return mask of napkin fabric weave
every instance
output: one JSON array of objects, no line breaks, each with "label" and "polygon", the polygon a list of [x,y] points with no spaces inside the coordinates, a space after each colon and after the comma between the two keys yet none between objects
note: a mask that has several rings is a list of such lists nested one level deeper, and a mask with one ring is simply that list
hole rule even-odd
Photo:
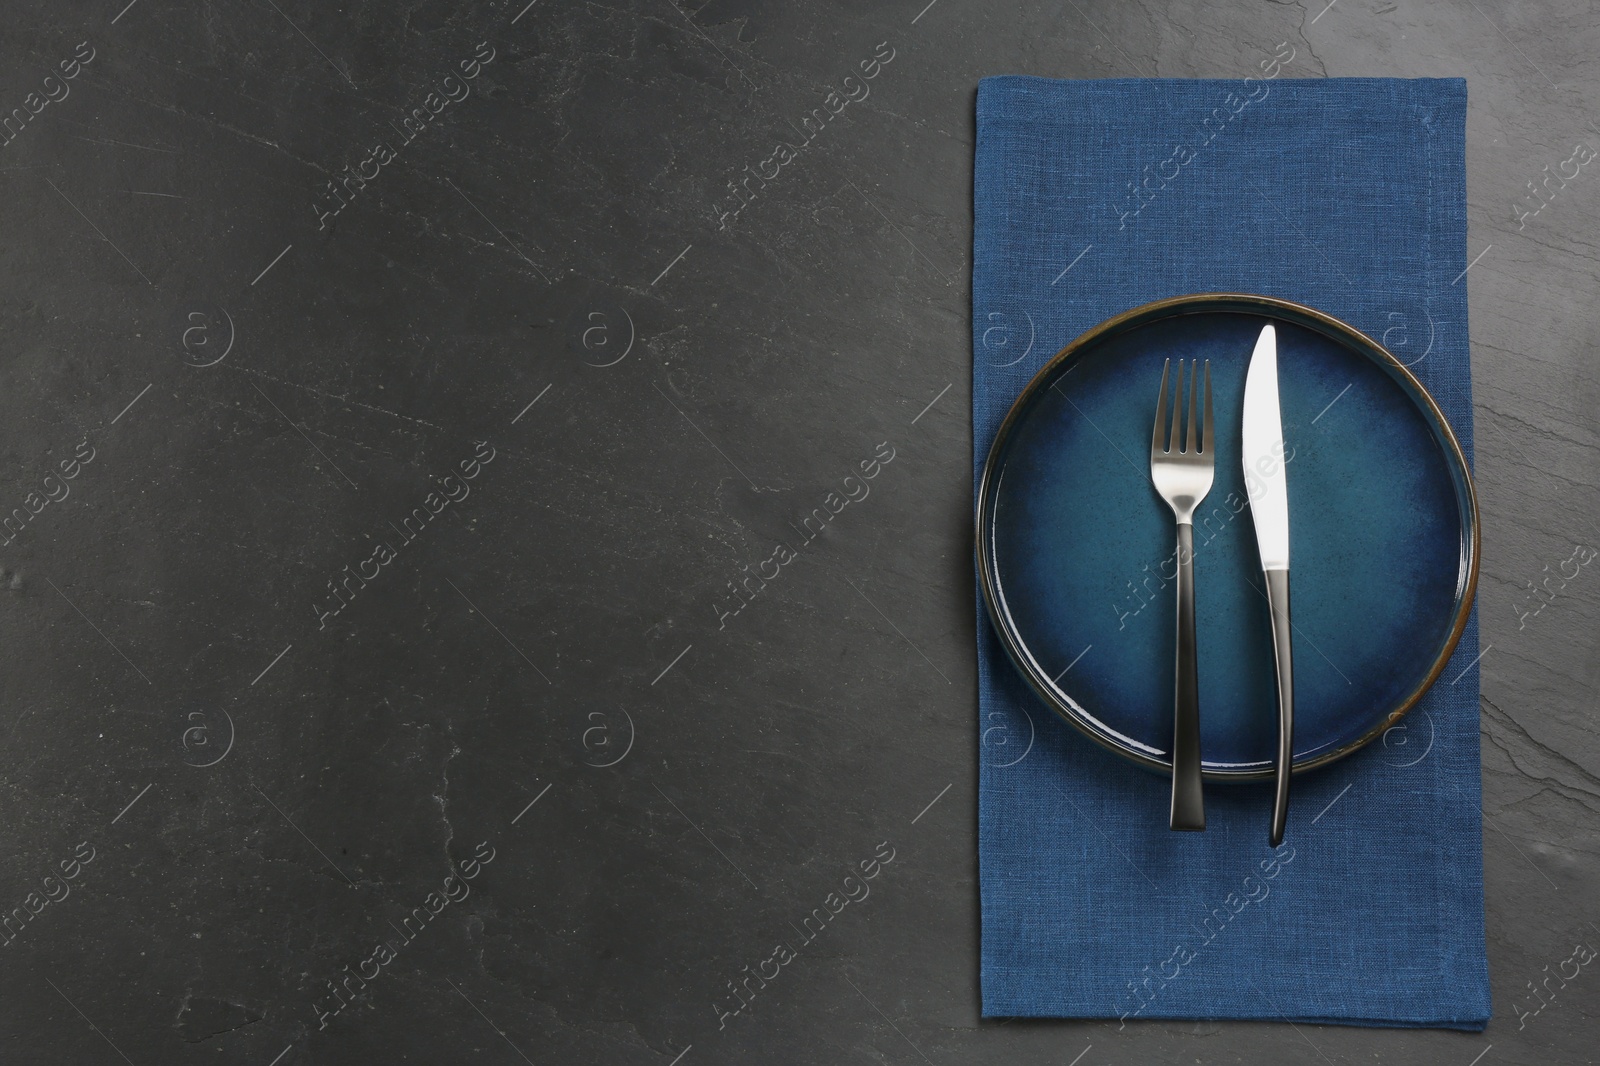
[{"label": "napkin fabric weave", "polygon": [[[1482,1030],[1491,1012],[1484,936],[1476,612],[1441,679],[1401,726],[1338,765],[1297,781],[1286,844],[1275,851],[1266,844],[1270,797],[1265,787],[1209,788],[1205,834],[1170,833],[1166,787],[1087,740],[1047,711],[1016,674],[992,631],[979,598],[980,851],[983,1015],[1127,1019],[1230,1018]],[[975,476],[1010,404],[1044,362],[1074,337],[1119,312],[1158,298],[1210,290],[1267,294],[1318,307],[1383,341],[1430,389],[1471,457],[1464,151],[1466,89],[1461,79],[1193,80],[1060,81],[1028,77],[985,78],[978,89],[973,297]]]}]

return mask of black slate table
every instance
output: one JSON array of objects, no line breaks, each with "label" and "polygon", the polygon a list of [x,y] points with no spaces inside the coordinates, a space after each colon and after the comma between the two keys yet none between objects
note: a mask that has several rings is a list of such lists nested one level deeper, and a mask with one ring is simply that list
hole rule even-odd
[{"label": "black slate table", "polygon": [[[1585,2],[1039,3],[596,3],[18,2],[1,25],[0,644],[5,650],[0,1059],[8,1063],[951,1063],[1559,1063],[1596,1061],[1595,973],[1547,985],[1580,943],[1600,943],[1596,619],[1597,466],[1597,174],[1546,180],[1599,134],[1600,25]],[[1424,75],[1468,77],[1474,379],[1485,552],[1481,587],[1486,878],[1496,1015],[1486,1035],[1257,1024],[980,1021],[978,1007],[968,303],[973,96],[981,75],[1239,77],[1286,50],[1285,76]],[[1384,341],[1408,355],[1425,349],[1427,323],[1397,322]]]}]

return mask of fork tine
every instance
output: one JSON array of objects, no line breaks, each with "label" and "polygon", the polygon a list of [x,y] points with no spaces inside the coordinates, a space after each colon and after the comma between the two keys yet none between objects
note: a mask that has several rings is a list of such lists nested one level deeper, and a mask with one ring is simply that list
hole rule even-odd
[{"label": "fork tine", "polygon": [[1151,449],[1152,456],[1165,450],[1165,408],[1168,378],[1172,359],[1168,358],[1164,364],[1162,381],[1158,401],[1158,406],[1155,418]]},{"label": "fork tine", "polygon": [[1211,386],[1209,372],[1209,358],[1205,362],[1205,393],[1203,418],[1201,432],[1202,439],[1201,448],[1203,452],[1209,453],[1213,451],[1212,434],[1212,403]]},{"label": "fork tine", "polygon": [[1197,403],[1199,399],[1199,360],[1190,360],[1189,390],[1187,395],[1188,413],[1187,441],[1185,451],[1193,456],[1198,450],[1198,430]]},{"label": "fork tine", "polygon": [[1183,429],[1182,419],[1184,404],[1184,361],[1180,358],[1177,363],[1177,370],[1173,398],[1173,404],[1169,450],[1173,452],[1181,452],[1183,441],[1182,433]]}]

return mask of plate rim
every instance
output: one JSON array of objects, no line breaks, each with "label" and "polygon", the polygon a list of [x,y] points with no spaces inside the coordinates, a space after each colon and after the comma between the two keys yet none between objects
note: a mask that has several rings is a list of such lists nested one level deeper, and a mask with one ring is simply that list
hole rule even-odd
[{"label": "plate rim", "polygon": [[[1364,353],[1415,391],[1426,404],[1425,413],[1441,431],[1447,458],[1460,473],[1467,505],[1463,525],[1462,568],[1451,627],[1422,680],[1366,733],[1340,747],[1293,763],[1292,773],[1299,774],[1326,766],[1355,753],[1402,720],[1438,680],[1458,645],[1475,604],[1481,552],[1479,507],[1472,468],[1448,418],[1419,378],[1379,341],[1337,317],[1300,303],[1276,297],[1238,292],[1205,292],[1166,297],[1130,308],[1081,333],[1042,365],[1012,403],[990,443],[975,499],[975,557],[981,591],[990,623],[1013,666],[1045,705],[1093,742],[1146,769],[1170,776],[1172,764],[1117,743],[1057,699],[1026,664],[1019,638],[1000,610],[992,570],[993,558],[989,548],[991,496],[997,490],[996,465],[1001,449],[1030,400],[1053,380],[1056,370],[1102,339],[1150,321],[1205,311],[1231,311],[1275,317],[1309,328]],[[1272,767],[1256,770],[1206,769],[1204,780],[1223,782],[1267,781],[1273,779]]]}]

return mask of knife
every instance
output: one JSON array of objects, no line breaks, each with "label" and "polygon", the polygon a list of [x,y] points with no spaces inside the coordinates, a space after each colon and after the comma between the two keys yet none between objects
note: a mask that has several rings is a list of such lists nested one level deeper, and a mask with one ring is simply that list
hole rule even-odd
[{"label": "knife", "polygon": [[1286,822],[1293,751],[1293,704],[1289,564],[1289,520],[1277,368],[1276,328],[1270,322],[1261,330],[1247,373],[1243,405],[1242,450],[1244,472],[1271,618],[1279,705],[1279,731],[1275,775],[1275,798],[1269,842],[1275,848],[1282,842]]}]

